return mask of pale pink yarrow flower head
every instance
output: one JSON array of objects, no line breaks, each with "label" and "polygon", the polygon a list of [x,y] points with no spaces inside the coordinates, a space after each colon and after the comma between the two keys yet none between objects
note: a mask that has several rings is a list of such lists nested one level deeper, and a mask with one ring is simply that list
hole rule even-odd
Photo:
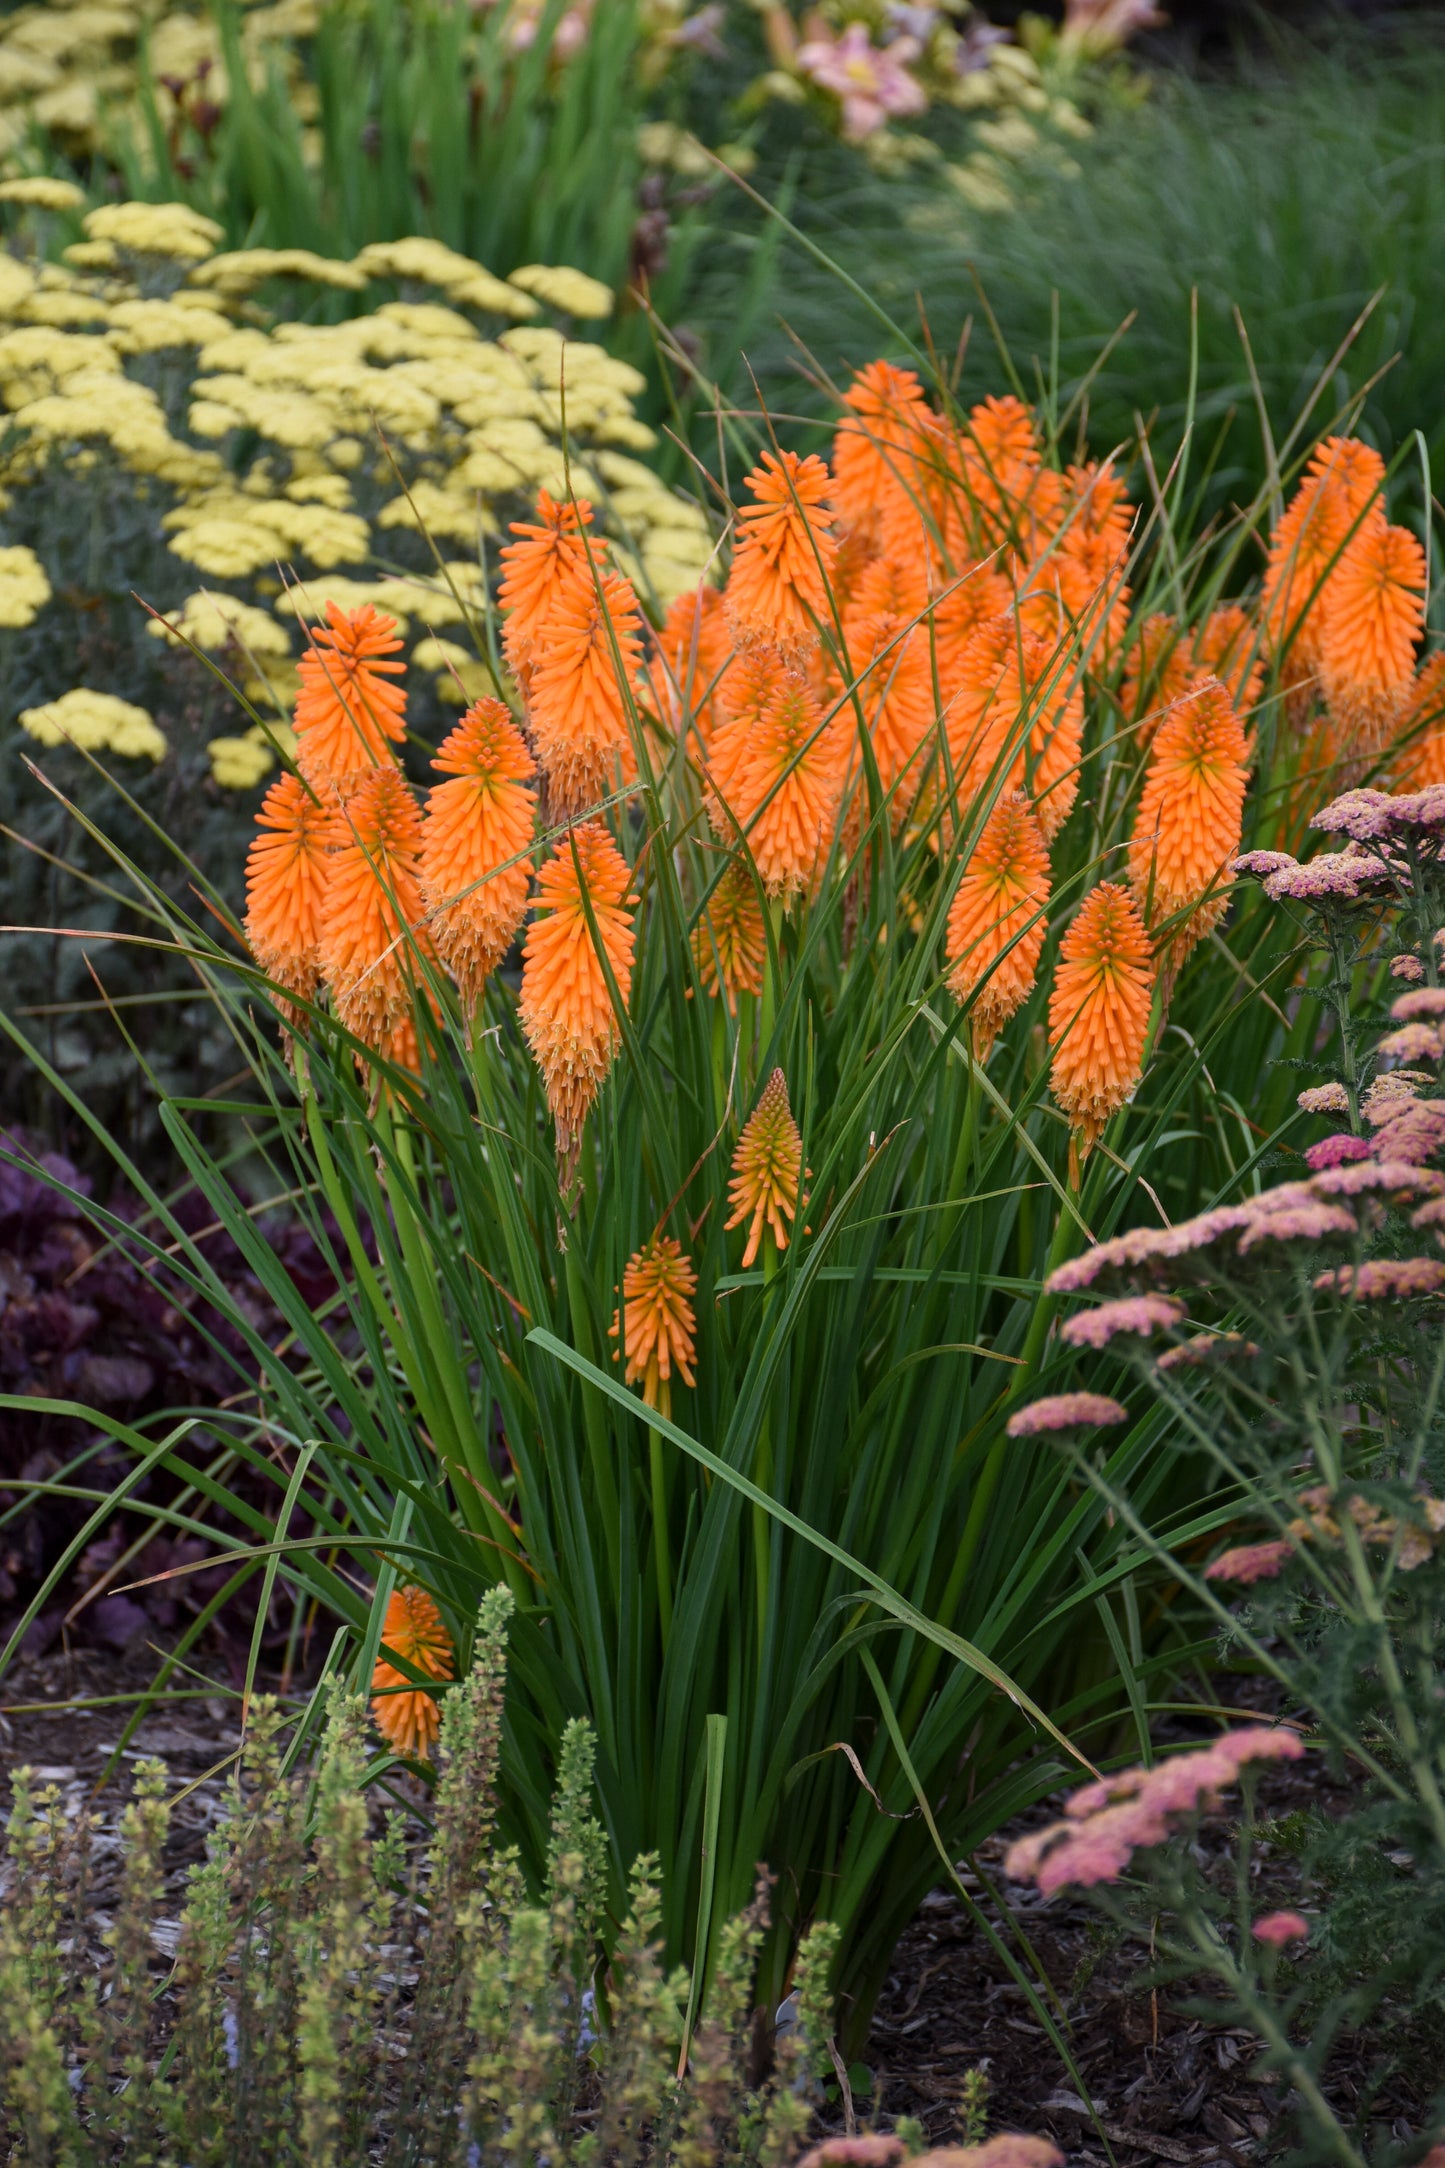
[{"label": "pale pink yarrow flower head", "polygon": [[1277,1948],[1283,1947],[1292,1942],[1305,1940],[1310,1932],[1307,1920],[1298,1912],[1283,1910],[1265,1915],[1254,1924],[1251,1931],[1254,1938],[1262,1943]]},{"label": "pale pink yarrow flower head", "polygon": [[899,37],[886,47],[874,46],[865,24],[854,21],[836,38],[810,38],[797,49],[798,66],[816,85],[840,97],[845,135],[854,142],[872,135],[891,118],[920,113],[927,108],[927,95],[905,66],[921,52],[917,38]]},{"label": "pale pink yarrow flower head", "polygon": [[1144,1338],[1176,1324],[1183,1315],[1182,1305],[1167,1296],[1156,1294],[1143,1294],[1105,1303],[1068,1320],[1062,1327],[1061,1336],[1067,1344],[1077,1347],[1103,1348],[1115,1335],[1124,1334]]},{"label": "pale pink yarrow flower head", "polygon": [[1297,1104],[1302,1111],[1313,1114],[1346,1113],[1349,1109],[1348,1093],[1342,1082],[1331,1082],[1320,1086],[1308,1088],[1297,1095]]},{"label": "pale pink yarrow flower head", "polygon": [[1419,958],[1413,954],[1405,953],[1395,957],[1390,964],[1391,977],[1417,984],[1424,976],[1424,968]]},{"label": "pale pink yarrow flower head", "polygon": [[1367,1139],[1347,1133],[1336,1133],[1307,1148],[1304,1157],[1312,1172],[1318,1173],[1368,1159],[1373,1148]]},{"label": "pale pink yarrow flower head", "polygon": [[[1397,998],[1391,1006],[1390,1016],[1399,1024],[1445,1018],[1445,988],[1422,986]],[[1395,967],[1402,962],[1417,963],[1417,973],[1421,970],[1415,958],[1396,958],[1391,970],[1398,976],[1406,975],[1397,972]]]},{"label": "pale pink yarrow flower head", "polygon": [[1015,1413],[1006,1424],[1007,1435],[1013,1438],[1055,1433],[1075,1428],[1102,1427],[1128,1421],[1127,1410],[1113,1398],[1088,1392],[1076,1392],[1041,1398]]}]

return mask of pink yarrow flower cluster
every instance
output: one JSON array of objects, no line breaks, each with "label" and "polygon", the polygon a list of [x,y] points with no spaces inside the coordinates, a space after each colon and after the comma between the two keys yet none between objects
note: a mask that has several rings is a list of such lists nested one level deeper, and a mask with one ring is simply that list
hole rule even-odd
[{"label": "pink yarrow flower cluster", "polygon": [[1084,1787],[1066,1803],[1065,1818],[1016,1842],[1005,1858],[1005,1871],[1015,1880],[1032,1881],[1044,1895],[1069,1886],[1086,1887],[1117,1880],[1136,1851],[1162,1843],[1171,1833],[1174,1817],[1210,1810],[1248,1762],[1300,1759],[1305,1750],[1297,1734],[1282,1727],[1255,1726],[1224,1736],[1207,1748],[1170,1758],[1152,1770],[1135,1768]]},{"label": "pink yarrow flower cluster", "polygon": [[1287,1539],[1265,1541],[1228,1549],[1206,1567],[1204,1578],[1250,1586],[1261,1580],[1276,1578],[1293,1553],[1294,1547]]},{"label": "pink yarrow flower cluster", "polygon": [[1317,1173],[1370,1158],[1372,1148],[1368,1139],[1344,1132],[1334,1134],[1318,1142],[1306,1150],[1304,1157],[1311,1170]]},{"label": "pink yarrow flower cluster", "polygon": [[1008,1437],[1016,1438],[1055,1433],[1077,1428],[1105,1427],[1128,1421],[1127,1410],[1118,1402],[1106,1396],[1087,1392],[1076,1392],[1040,1398],[1009,1417],[1006,1427]]},{"label": "pink yarrow flower cluster", "polygon": [[1399,1300],[1424,1298],[1437,1293],[1445,1286],[1445,1262],[1423,1257],[1400,1260],[1373,1260],[1357,1266],[1347,1265],[1319,1274],[1313,1284],[1317,1289],[1351,1295],[1357,1300]]},{"label": "pink yarrow flower cluster", "polygon": [[1182,1305],[1170,1297],[1157,1294],[1145,1294],[1116,1300],[1070,1318],[1061,1328],[1061,1336],[1070,1346],[1102,1348],[1115,1336],[1123,1334],[1146,1337],[1175,1325],[1184,1314]]}]

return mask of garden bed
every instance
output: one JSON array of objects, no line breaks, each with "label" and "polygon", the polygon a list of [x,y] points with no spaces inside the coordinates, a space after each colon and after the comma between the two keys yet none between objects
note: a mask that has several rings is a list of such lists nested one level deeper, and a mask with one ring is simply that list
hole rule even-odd
[{"label": "garden bed", "polygon": [[[1230,2168],[1269,2161],[1281,2097],[1277,2081],[1252,2075],[1257,2043],[1235,2026],[1210,2024],[1178,2007],[1185,1996],[1151,1986],[1138,1949],[1119,1939],[1079,1893],[1046,1900],[1007,1884],[1001,1863],[1012,1841],[1041,1818],[1033,1813],[981,1845],[977,1865],[994,1889],[1007,1890],[1010,1913],[1036,1953],[1071,2025],[1070,2048],[1100,2123],[1094,2124],[1076,2081],[1050,2044],[1029,1997],[950,1889],[930,1892],[899,1945],[879,2001],[864,2059],[874,2091],[853,2103],[859,2123],[916,2116],[933,2147],[961,2142],[970,2074],[984,2074],[988,2128],[1047,2133],[1078,2168],[1108,2161],[1099,2126],[1119,2168]],[[214,1694],[163,1700],[121,1751],[122,1772],[105,1781],[131,1705],[154,1677],[155,1654],[81,1646],[20,1660],[10,1675],[0,1715],[0,1813],[9,1813],[11,1772],[27,1764],[60,1788],[69,1813],[88,1805],[102,1816],[92,1893],[97,1961],[114,1899],[119,1857],[115,1834],[136,1761],[154,1754],[166,1762],[177,1797],[165,1859],[164,1926],[179,1915],[186,1882],[220,1813],[231,1758],[239,1742],[238,1703],[220,1679]],[[1266,1804],[1277,1821],[1315,1809],[1343,1810],[1353,1794],[1312,1767],[1285,1766],[1272,1773]],[[1376,2113],[1403,2139],[1418,2126],[1425,2102],[1408,2087],[1380,2103]],[[1262,1872],[1268,1896],[1282,1901],[1297,1894],[1287,1853],[1278,1848]],[[1232,1826],[1222,1818],[1209,1826],[1216,1865],[1227,1874],[1232,1856]],[[1343,2106],[1360,2077],[1346,2058],[1335,2082]],[[843,2104],[835,2098],[820,2121],[838,2128]],[[983,1881],[965,1866],[963,1884],[985,1898]],[[1225,1681],[1231,1702],[1241,1699],[1241,1681]]]}]

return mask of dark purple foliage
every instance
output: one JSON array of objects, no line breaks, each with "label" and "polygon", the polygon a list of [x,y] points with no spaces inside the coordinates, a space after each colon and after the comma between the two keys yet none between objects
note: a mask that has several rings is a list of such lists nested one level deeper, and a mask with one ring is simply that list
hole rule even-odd
[{"label": "dark purple foliage", "polygon": [[[255,1368],[236,1326],[124,1237],[108,1240],[91,1224],[80,1201],[93,1189],[71,1162],[22,1130],[0,1131],[0,1150],[25,1164],[0,1163],[0,1393],[82,1403],[132,1425],[163,1409],[211,1407],[241,1392]],[[134,1465],[130,1455],[82,1417],[0,1407],[0,1620],[21,1610],[92,1506],[45,1490],[85,1448],[100,1445],[78,1479],[89,1489],[108,1490]],[[147,1525],[143,1515],[128,1511],[85,1551],[63,1601],[34,1625],[31,1642],[49,1640],[79,1601],[71,1630],[119,1646],[176,1626],[214,1593],[223,1576],[217,1568],[121,1594],[123,1585],[193,1563],[207,1553],[200,1539],[156,1534],[141,1554],[117,1564]],[[171,1208],[226,1286],[229,1303],[262,1338],[280,1337],[280,1320],[205,1199],[191,1192]],[[326,1258],[294,1219],[266,1228],[273,1247],[304,1299],[314,1307],[335,1289]],[[153,1503],[175,1490],[174,1478],[154,1477],[134,1496]],[[138,1224],[142,1208],[121,1197],[109,1205],[116,1216]],[[191,1450],[204,1455],[211,1441],[202,1435]]]}]

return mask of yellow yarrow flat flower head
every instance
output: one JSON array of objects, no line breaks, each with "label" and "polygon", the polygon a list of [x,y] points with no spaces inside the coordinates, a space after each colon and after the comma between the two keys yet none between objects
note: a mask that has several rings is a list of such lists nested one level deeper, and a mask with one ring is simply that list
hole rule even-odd
[{"label": "yellow yarrow flat flower head", "polygon": [[20,711],[20,726],[40,744],[53,747],[67,742],[85,751],[111,751],[127,757],[161,760],[167,751],[167,741],[145,709],[110,694],[86,688],[74,689],[55,701]]},{"label": "yellow yarrow flat flower head", "polygon": [[0,547],[0,628],[21,629],[33,623],[39,612],[51,598],[52,588],[43,566],[33,551],[24,545]]}]

